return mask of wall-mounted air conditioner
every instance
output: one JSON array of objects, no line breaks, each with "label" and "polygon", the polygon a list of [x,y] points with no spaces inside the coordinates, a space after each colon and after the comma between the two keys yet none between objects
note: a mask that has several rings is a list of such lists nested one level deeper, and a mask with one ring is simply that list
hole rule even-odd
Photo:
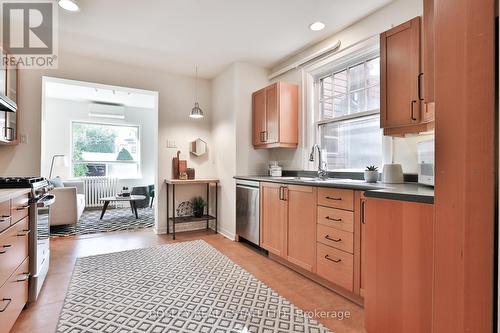
[{"label": "wall-mounted air conditioner", "polygon": [[115,103],[98,102],[94,101],[89,104],[89,111],[88,116],[91,117],[100,118],[121,119],[125,119],[125,107],[123,104]]}]

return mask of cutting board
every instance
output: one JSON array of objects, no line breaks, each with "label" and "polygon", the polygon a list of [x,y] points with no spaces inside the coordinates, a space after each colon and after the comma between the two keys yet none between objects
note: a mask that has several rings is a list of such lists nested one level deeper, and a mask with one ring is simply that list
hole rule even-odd
[{"label": "cutting board", "polygon": [[187,160],[180,160],[180,151],[177,151],[177,155],[172,160],[172,178],[175,179],[179,179],[180,174],[187,171]]}]

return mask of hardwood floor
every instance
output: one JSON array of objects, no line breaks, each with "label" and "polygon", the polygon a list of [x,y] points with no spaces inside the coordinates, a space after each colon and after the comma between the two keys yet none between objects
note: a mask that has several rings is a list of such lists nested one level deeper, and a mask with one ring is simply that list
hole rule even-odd
[{"label": "hardwood floor", "polygon": [[201,231],[179,233],[175,242],[165,235],[155,235],[151,229],[146,230],[100,234],[84,237],[57,238],[51,240],[51,259],[49,273],[37,302],[23,311],[11,332],[38,332],[47,333],[55,331],[59,315],[71,277],[76,258],[81,257],[154,246],[161,244],[199,239],[203,239],[273,289],[299,307],[307,311],[349,311],[350,317],[342,320],[330,318],[326,319],[315,318],[326,326],[337,333],[344,333],[365,332],[363,328],[363,309],[340,296],[324,288],[295,272],[269,259],[244,243],[233,242],[220,235],[215,235],[211,232]]}]

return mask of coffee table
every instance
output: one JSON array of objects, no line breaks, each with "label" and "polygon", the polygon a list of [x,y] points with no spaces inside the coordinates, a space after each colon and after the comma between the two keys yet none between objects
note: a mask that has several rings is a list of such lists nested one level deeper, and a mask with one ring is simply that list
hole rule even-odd
[{"label": "coffee table", "polygon": [[143,200],[147,197],[143,195],[132,195],[125,197],[121,196],[117,196],[100,198],[99,201],[104,201],[104,205],[101,214],[100,219],[102,220],[103,217],[105,213],[110,202],[123,202],[127,201],[131,204],[130,205],[132,212],[133,215],[134,213],[137,220],[138,218],[138,214],[136,205],[135,201]]}]

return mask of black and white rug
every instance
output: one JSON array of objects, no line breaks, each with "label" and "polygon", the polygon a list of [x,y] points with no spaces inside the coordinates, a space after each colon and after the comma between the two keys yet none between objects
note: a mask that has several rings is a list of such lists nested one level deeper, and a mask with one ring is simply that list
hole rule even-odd
[{"label": "black and white rug", "polygon": [[204,241],[193,241],[77,259],[72,278],[60,316],[56,332],[149,332],[153,333],[170,332],[330,332],[326,328],[257,279]]},{"label": "black and white rug", "polygon": [[114,209],[108,208],[102,220],[100,218],[101,210],[85,210],[77,223],[72,225],[67,225],[51,226],[50,233],[52,237],[65,236],[85,235],[104,232],[121,231],[142,228],[149,228],[154,226],[154,212],[152,208],[148,208],[138,209],[138,220],[132,213],[130,208],[118,208]]}]

